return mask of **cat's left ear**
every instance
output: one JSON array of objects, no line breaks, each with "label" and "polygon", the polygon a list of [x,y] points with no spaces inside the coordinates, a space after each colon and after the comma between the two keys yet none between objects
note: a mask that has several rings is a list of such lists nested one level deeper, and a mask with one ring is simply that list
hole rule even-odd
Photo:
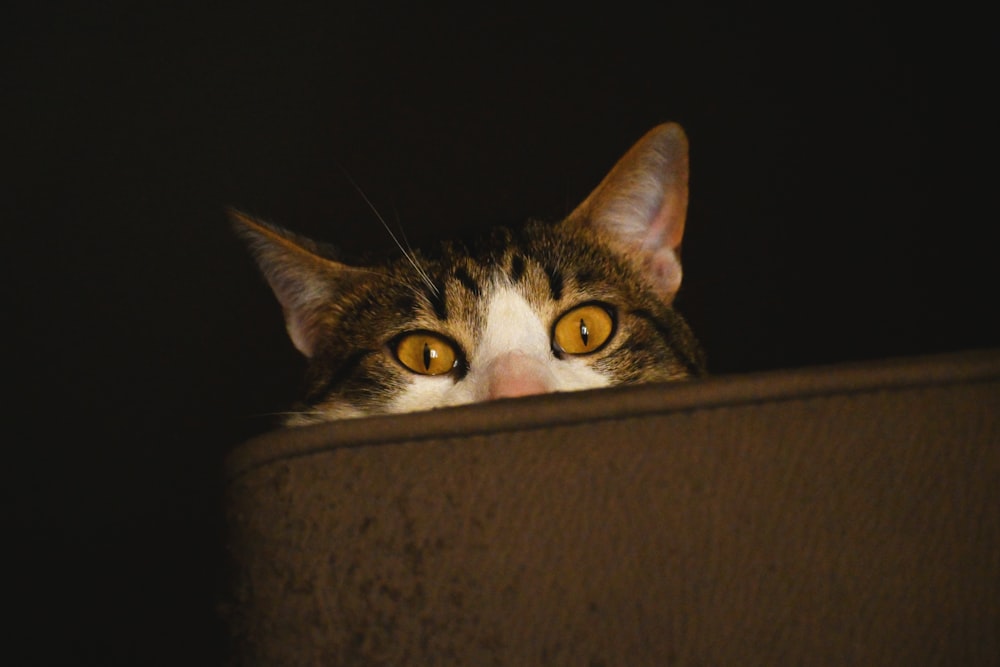
[{"label": "cat's left ear", "polygon": [[370,276],[370,272],[348,266],[324,257],[314,242],[277,226],[253,218],[231,208],[228,213],[236,233],[247,242],[258,265],[281,305],[285,317],[287,331],[296,348],[307,357],[313,356],[325,329],[339,314],[335,305],[340,294],[354,288]]},{"label": "cat's left ear", "polygon": [[599,185],[568,217],[563,224],[587,226],[594,230],[616,250],[625,254],[637,263],[661,297],[670,304],[681,284],[682,274],[679,252],[684,230],[688,199],[688,142],[683,129],[674,122],[654,127],[623,156]]}]

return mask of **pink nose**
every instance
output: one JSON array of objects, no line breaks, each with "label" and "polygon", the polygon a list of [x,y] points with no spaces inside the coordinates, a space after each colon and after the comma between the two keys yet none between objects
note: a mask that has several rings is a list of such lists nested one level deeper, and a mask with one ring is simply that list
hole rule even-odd
[{"label": "pink nose", "polygon": [[498,357],[488,366],[486,374],[487,399],[524,396],[549,392],[553,388],[549,371],[541,361],[518,352],[512,352]]}]

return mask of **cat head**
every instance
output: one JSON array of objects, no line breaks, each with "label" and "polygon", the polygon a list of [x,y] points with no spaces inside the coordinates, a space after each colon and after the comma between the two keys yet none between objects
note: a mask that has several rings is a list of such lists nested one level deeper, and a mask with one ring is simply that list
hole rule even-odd
[{"label": "cat head", "polygon": [[308,361],[307,396],[287,424],[417,410],[554,391],[568,391],[631,383],[680,379],[703,373],[702,352],[683,319],[671,308],[682,278],[679,250],[684,230],[688,193],[687,139],[678,124],[664,124],[653,129],[634,145],[595,189],[566,219],[554,225],[533,221],[516,230],[498,229],[474,243],[445,242],[432,253],[412,252],[374,266],[353,266],[335,260],[318,243],[235,211],[230,213],[239,234],[245,239],[282,307],[290,339]]}]

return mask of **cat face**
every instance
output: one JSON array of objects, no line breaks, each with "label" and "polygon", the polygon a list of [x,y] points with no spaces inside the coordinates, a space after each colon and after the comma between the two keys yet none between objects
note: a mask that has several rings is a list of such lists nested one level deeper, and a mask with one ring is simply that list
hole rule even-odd
[{"label": "cat face", "polygon": [[518,230],[499,229],[473,244],[445,243],[432,254],[411,253],[377,266],[354,267],[329,259],[313,241],[234,212],[236,228],[247,240],[283,308],[291,340],[309,360],[306,397],[288,425],[376,414],[405,412],[537,393],[578,390],[630,383],[680,379],[703,373],[702,353],[686,324],[670,305],[682,277],[677,252],[683,230],[687,196],[687,149],[683,132],[674,124],[652,130],[629,152],[579,208],[558,225],[530,222]]}]

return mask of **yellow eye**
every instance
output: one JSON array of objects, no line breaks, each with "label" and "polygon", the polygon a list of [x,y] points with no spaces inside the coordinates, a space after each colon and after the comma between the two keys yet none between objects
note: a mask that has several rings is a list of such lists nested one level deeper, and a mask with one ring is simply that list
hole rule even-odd
[{"label": "yellow eye", "polygon": [[608,308],[600,304],[593,303],[583,305],[568,311],[557,320],[553,330],[553,345],[559,351],[570,354],[587,354],[598,350],[609,340],[614,332],[615,322]]},{"label": "yellow eye", "polygon": [[404,335],[396,341],[394,350],[397,358],[405,367],[416,373],[426,375],[438,375],[450,372],[456,366],[457,360],[455,349],[451,344],[434,334],[418,332]]}]

